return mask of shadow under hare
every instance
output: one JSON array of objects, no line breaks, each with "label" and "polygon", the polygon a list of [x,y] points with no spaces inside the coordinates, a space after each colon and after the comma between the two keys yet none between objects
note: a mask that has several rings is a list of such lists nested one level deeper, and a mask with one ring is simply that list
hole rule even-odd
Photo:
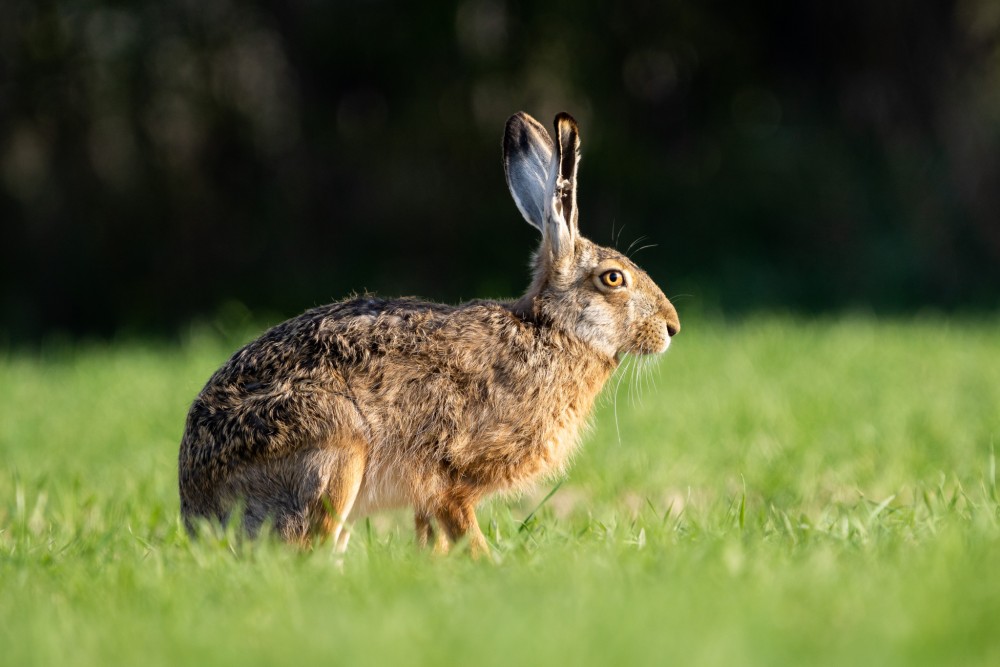
[{"label": "shadow under hare", "polygon": [[620,252],[594,244],[579,234],[576,199],[579,135],[575,121],[565,112],[554,119],[556,142],[532,117],[520,112],[508,120],[502,145],[508,187],[522,216],[542,233],[541,243],[533,259],[533,279],[527,292],[515,301],[475,301],[453,306],[408,299],[358,297],[316,308],[274,327],[238,351],[211,378],[191,405],[179,453],[179,483],[182,515],[190,531],[200,519],[225,522],[239,510],[245,532],[254,536],[266,522],[285,540],[306,544],[317,538],[333,540],[338,550],[345,550],[350,534],[344,523],[378,510],[406,506],[414,508],[417,541],[442,551],[465,535],[474,556],[490,551],[475,518],[475,504],[492,493],[521,491],[542,477],[561,474],[576,446],[597,394],[619,364],[619,354],[662,354],[680,327],[676,310],[647,274]]}]

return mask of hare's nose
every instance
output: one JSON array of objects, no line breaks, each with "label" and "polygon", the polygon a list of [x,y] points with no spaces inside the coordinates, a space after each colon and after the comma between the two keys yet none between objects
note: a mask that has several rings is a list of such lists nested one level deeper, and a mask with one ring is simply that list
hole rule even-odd
[{"label": "hare's nose", "polygon": [[680,331],[680,324],[678,315],[675,309],[668,299],[664,299],[664,303],[662,304],[661,311],[666,321],[667,332],[671,338]]}]

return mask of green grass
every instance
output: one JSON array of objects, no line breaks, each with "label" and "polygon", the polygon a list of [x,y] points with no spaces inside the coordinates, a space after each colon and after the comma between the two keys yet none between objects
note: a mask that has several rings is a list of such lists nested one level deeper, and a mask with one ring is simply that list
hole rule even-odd
[{"label": "green grass", "polygon": [[687,321],[674,347],[650,373],[605,394],[592,431],[565,482],[526,524],[522,522],[552,487],[543,485],[535,498],[486,504],[478,513],[499,563],[473,562],[461,553],[438,559],[415,549],[407,515],[395,514],[358,524],[341,573],[327,548],[304,554],[268,540],[246,544],[227,536],[191,542],[179,526],[175,458],[187,404],[238,341],[198,331],[181,344],[47,345],[34,353],[0,352],[0,665],[296,664],[315,659],[334,664],[740,664],[1000,665],[1000,520],[994,451],[1000,448],[1000,321],[927,319],[881,322],[866,317],[815,321],[760,316],[744,322]]}]

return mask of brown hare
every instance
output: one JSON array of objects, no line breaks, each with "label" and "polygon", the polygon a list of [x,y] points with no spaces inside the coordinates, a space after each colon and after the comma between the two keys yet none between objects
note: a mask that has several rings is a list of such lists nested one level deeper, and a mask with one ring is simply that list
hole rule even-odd
[{"label": "brown hare", "polygon": [[595,399],[624,354],[664,353],[680,326],[675,308],[646,273],[620,252],[590,242],[579,234],[576,196],[580,141],[576,122],[565,112],[555,118],[556,143],[536,120],[520,112],[507,120],[502,155],[509,189],[522,216],[542,233],[541,243],[533,259],[533,281],[524,296],[513,301],[474,301],[453,307],[411,299],[382,299],[364,296],[312,309],[275,327],[241,349],[213,375],[190,407],[179,455],[181,513],[190,531],[199,518],[225,522],[238,507],[245,531],[254,536],[266,521],[286,540],[305,544],[329,537],[341,552],[350,538],[345,522],[381,509],[412,506],[418,543],[442,550],[466,535],[473,555],[488,553],[489,547],[477,523],[475,507],[486,495],[523,490],[538,479],[562,473],[577,444]]}]

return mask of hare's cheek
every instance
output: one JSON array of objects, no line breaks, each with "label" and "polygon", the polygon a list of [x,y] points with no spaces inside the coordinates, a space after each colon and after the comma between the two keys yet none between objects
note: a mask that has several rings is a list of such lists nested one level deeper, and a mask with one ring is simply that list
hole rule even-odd
[{"label": "hare's cheek", "polygon": [[620,327],[616,313],[598,300],[594,300],[583,309],[575,327],[576,336],[609,356],[614,356],[619,352],[621,340]]}]

